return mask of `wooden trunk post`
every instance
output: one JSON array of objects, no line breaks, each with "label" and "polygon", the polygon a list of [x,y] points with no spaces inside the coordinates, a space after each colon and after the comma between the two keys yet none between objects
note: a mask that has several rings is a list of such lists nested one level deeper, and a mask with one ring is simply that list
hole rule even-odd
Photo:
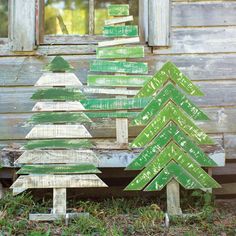
[{"label": "wooden trunk post", "polygon": [[182,211],[180,205],[180,187],[178,182],[174,179],[172,179],[167,185],[166,189],[167,191],[167,213],[170,215],[181,215],[182,213]]},{"label": "wooden trunk post", "polygon": [[66,214],[66,188],[53,188],[53,214],[56,214],[65,216]]}]

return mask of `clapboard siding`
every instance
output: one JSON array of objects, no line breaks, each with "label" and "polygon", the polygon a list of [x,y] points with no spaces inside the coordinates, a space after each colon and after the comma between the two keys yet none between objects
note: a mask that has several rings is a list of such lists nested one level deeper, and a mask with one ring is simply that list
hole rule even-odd
[{"label": "clapboard siding", "polygon": [[199,2],[195,1],[191,3],[187,2],[174,2],[172,5],[172,26],[178,27],[189,26],[209,26],[236,25],[236,2],[232,1],[222,2],[223,1],[215,2],[205,2],[201,1]]}]

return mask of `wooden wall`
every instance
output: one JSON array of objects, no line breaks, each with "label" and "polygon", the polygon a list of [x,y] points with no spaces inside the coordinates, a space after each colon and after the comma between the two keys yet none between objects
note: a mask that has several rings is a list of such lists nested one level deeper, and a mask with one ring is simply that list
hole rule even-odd
[{"label": "wooden wall", "polygon": [[[226,153],[227,163],[225,167],[221,168],[214,168],[213,174],[223,185],[223,189],[214,191],[217,194],[236,194],[236,13],[236,1],[201,1],[188,1],[176,0],[172,2],[172,12],[171,47],[167,48],[146,48],[147,54],[145,59],[149,64],[150,74],[152,74],[161,67],[163,63],[169,60],[173,62],[200,87],[205,92],[206,96],[192,99],[211,116],[212,121],[199,125],[220,142],[225,149]],[[85,83],[88,70],[88,66],[89,60],[94,59],[95,45],[88,46],[79,44],[79,42],[72,42],[68,45],[68,40],[64,36],[64,42],[62,46],[56,42],[52,45],[46,44],[38,47],[37,51],[30,53],[20,53],[16,54],[10,51],[8,45],[0,45],[0,147],[5,147],[9,145],[20,144],[24,141],[24,137],[30,129],[26,124],[26,120],[30,117],[32,108],[34,104],[29,98],[34,90],[33,85],[42,73],[41,70],[44,64],[51,60],[54,55],[61,54],[75,67],[77,76]],[[102,137],[103,123],[94,132],[98,137]],[[105,135],[110,137],[114,135],[114,131]]]}]

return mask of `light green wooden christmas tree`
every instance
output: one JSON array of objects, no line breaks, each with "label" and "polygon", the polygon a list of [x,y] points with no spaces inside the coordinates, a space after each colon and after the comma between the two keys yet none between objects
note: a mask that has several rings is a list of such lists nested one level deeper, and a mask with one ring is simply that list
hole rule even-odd
[{"label": "light green wooden christmas tree", "polygon": [[[92,122],[88,116],[83,112],[85,109],[79,100],[87,100],[81,89],[82,85],[76,75],[66,71],[72,71],[73,67],[61,57],[57,56],[44,68],[49,72],[42,75],[35,85],[41,88],[32,95],[32,99],[38,101],[33,109],[34,115],[30,118],[29,123],[35,125],[25,138],[29,140],[24,147],[24,152],[15,163],[23,165],[17,173],[21,175],[12,186],[13,194],[18,194],[28,189],[43,188],[53,188],[53,206],[52,213],[48,214],[30,214],[30,220],[54,220],[62,218],[66,218],[66,215],[71,216],[66,211],[66,188],[73,188],[107,187],[106,185],[96,174],[101,172],[97,168],[98,162],[98,158],[94,152],[90,149],[93,146],[90,140],[92,137],[84,125]],[[78,214],[71,214],[74,217]]]}]

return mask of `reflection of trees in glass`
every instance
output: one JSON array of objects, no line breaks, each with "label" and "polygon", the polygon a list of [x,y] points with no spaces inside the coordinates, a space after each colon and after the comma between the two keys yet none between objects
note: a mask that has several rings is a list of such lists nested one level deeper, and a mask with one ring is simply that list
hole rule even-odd
[{"label": "reflection of trees in glass", "polygon": [[8,0],[0,0],[0,23],[1,21],[0,28],[0,37],[8,37]]},{"label": "reflection of trees in glass", "polygon": [[[89,24],[89,0],[45,0],[45,34],[74,34],[83,35],[88,34]],[[104,20],[108,18],[107,13],[107,9],[108,5],[113,4],[130,4],[130,14],[134,16],[135,20],[134,23],[138,25],[138,0],[95,0],[95,34],[102,34],[102,29],[104,25]]]}]

